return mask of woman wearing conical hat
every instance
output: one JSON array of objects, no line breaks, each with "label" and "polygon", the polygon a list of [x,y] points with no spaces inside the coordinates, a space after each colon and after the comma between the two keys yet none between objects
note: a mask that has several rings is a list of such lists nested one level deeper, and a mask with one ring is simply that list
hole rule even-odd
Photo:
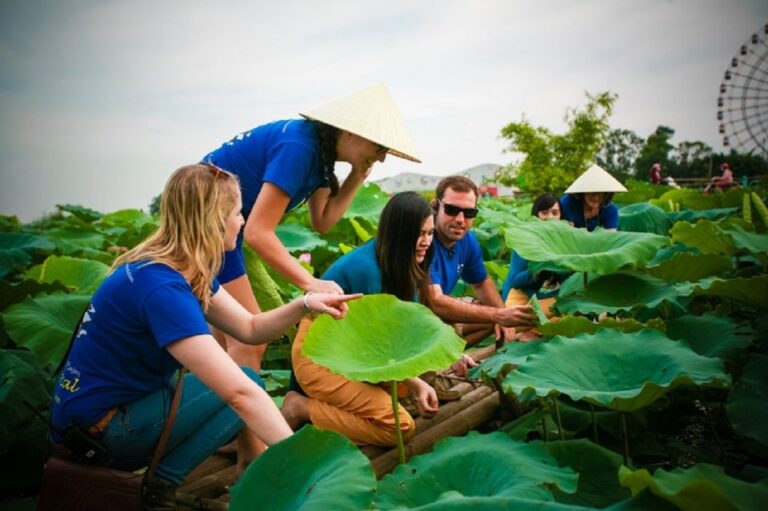
[{"label": "woman wearing conical hat", "polygon": [[[238,135],[204,157],[202,161],[214,164],[238,176],[241,185],[245,226],[235,250],[227,253],[218,280],[237,300],[253,312],[259,309],[247,278],[242,249],[243,238],[268,265],[305,292],[342,292],[337,283],[316,278],[305,269],[292,257],[276,235],[276,228],[285,212],[307,202],[312,228],[325,233],[340,220],[376,162],[384,162],[388,154],[419,162],[416,150],[402,118],[383,83],[334,100],[318,108],[299,113],[303,118],[278,121],[263,125]],[[233,342],[229,351],[238,362],[259,370],[261,353]],[[341,185],[334,172],[335,162],[347,162],[353,168]]]},{"label": "woman wearing conical hat", "polygon": [[612,202],[613,193],[626,191],[625,187],[605,170],[596,165],[592,165],[572,183],[560,200],[562,211],[562,219],[567,220],[571,225],[591,231],[598,227],[610,230],[618,230],[618,209]]}]

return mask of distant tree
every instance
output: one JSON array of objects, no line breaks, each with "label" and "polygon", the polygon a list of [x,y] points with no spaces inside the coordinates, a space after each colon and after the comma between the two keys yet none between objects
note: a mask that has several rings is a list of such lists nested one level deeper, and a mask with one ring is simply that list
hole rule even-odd
[{"label": "distant tree", "polygon": [[644,143],[644,139],[631,130],[625,129],[615,129],[610,131],[606,140],[596,157],[598,165],[599,165],[619,179],[624,180],[635,175],[635,161],[639,155]]},{"label": "distant tree", "polygon": [[150,214],[155,216],[159,216],[160,212],[160,205],[161,195],[156,195],[152,200],[149,205],[149,212]]},{"label": "distant tree", "polygon": [[703,142],[699,141],[682,141],[672,152],[672,160],[674,163],[674,176],[683,178],[702,177],[706,177],[709,175],[713,154],[712,148]]},{"label": "distant tree", "polygon": [[560,193],[582,173],[594,159],[607,138],[610,128],[607,121],[612,112],[613,106],[618,96],[609,92],[603,92],[593,95],[586,93],[588,101],[583,109],[569,109],[564,118],[568,128],[564,134],[554,134],[544,127],[534,126],[523,117],[521,121],[510,123],[501,130],[501,136],[509,140],[508,152],[519,152],[525,154],[524,160],[518,165],[510,165],[503,170],[502,184],[516,184],[534,196],[545,191]]},{"label": "distant tree", "polygon": [[664,126],[658,126],[653,134],[648,137],[635,162],[635,168],[637,176],[645,176],[649,171],[651,167],[654,163],[661,163],[663,174],[674,174],[674,166],[670,157],[670,153],[674,147],[670,141],[675,132],[674,129]]}]

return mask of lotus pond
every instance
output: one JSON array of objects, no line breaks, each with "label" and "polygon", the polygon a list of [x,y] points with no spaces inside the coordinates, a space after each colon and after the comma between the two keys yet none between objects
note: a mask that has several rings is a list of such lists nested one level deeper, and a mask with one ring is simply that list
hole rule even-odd
[{"label": "lotus pond", "polygon": [[[471,377],[498,390],[502,404],[493,420],[465,436],[448,438],[377,480],[368,459],[344,437],[307,426],[260,457],[232,489],[231,509],[496,509],[764,509],[768,498],[768,220],[764,192],[740,189],[709,197],[691,190],[671,190],[632,183],[620,210],[620,232],[583,232],[555,222],[541,222],[528,218],[529,203],[484,198],[473,230],[481,241],[489,274],[501,288],[512,249],[531,262],[531,270],[569,272],[556,303],[558,321],[540,323],[541,340],[507,344],[471,372]],[[117,253],[138,243],[157,227],[157,219],[138,209],[104,214],[77,206],[61,205],[57,214],[27,225],[0,215],[1,417],[2,495],[33,495],[38,491],[46,444],[46,426],[32,410],[45,414],[52,386],[51,375],[65,351],[72,328]],[[354,305],[379,311],[358,324],[347,323],[337,340],[357,346],[360,331],[377,331],[377,345],[393,345],[374,357],[363,347],[329,353],[319,342],[317,356],[332,355],[326,363],[355,373],[355,379],[385,382],[442,365],[460,349],[427,309],[392,303],[389,296],[370,296]],[[321,236],[310,229],[306,211],[295,211],[285,218],[278,233],[291,252],[319,275],[335,258],[375,236],[379,213],[388,198],[373,184],[362,189],[344,219],[330,232]],[[270,309],[300,293],[269,270],[253,253],[246,253],[249,275],[262,307]],[[294,331],[271,345],[265,363],[268,388],[278,402],[287,389],[290,340]],[[425,325],[432,325],[424,348],[402,360],[395,357]],[[322,342],[324,325],[318,320],[317,338]]]}]

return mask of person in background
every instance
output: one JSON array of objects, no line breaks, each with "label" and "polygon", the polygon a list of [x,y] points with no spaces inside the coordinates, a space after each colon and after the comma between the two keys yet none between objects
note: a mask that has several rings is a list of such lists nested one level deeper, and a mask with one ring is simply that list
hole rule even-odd
[{"label": "person in background", "polygon": [[609,230],[617,230],[619,221],[618,214],[618,209],[612,202],[613,193],[627,191],[625,187],[605,170],[596,165],[592,165],[574,181],[560,198],[561,216],[573,226],[579,228],[585,228],[590,232],[599,227]]},{"label": "person in background", "polygon": [[722,172],[721,176],[715,176],[711,178],[710,182],[705,189],[703,193],[710,193],[715,186],[717,190],[722,191],[731,187],[734,185],[734,181],[733,174],[728,163],[724,162],[719,166]]},{"label": "person in background", "polygon": [[661,171],[661,165],[658,163],[654,163],[651,168],[649,178],[652,185],[657,185],[661,184],[662,180]]},{"label": "person in background", "polygon": [[[432,204],[435,215],[434,257],[431,268],[432,290],[430,308],[443,320],[453,324],[459,334],[465,338],[470,346],[494,333],[498,343],[514,340],[516,326],[530,326],[534,324],[535,318],[531,307],[527,305],[506,308],[494,283],[488,275],[483,262],[480,246],[475,236],[470,230],[478,212],[477,205],[478,191],[474,182],[463,176],[448,176],[440,181],[436,188],[436,196]],[[470,284],[476,298],[471,303],[449,296],[460,278]]]},{"label": "person in background", "polygon": [[[301,318],[309,310],[342,318],[348,310],[346,302],[356,296],[312,292],[270,312],[252,314],[244,308],[215,280],[224,252],[233,249],[242,224],[240,189],[236,177],[210,164],[194,164],[177,169],[169,179],[162,194],[160,227],[152,236],[116,259],[112,270],[94,294],[54,388],[51,410],[51,438],[60,453],[76,452],[76,446],[67,444],[67,432],[76,427],[104,445],[109,466],[133,471],[149,463],[167,417],[175,383],[171,377],[182,366],[188,367],[177,415],[167,447],[153,477],[147,482],[144,509],[175,509],[175,490],[188,473],[219,447],[240,432],[240,437],[255,436],[271,446],[293,432],[263,387],[263,383],[254,370],[237,366],[210,333],[209,323],[246,344],[265,344]],[[245,469],[252,454],[241,448],[238,468]]]},{"label": "person in background", "polygon": [[[392,197],[382,211],[377,237],[339,258],[328,269],[322,277],[336,282],[347,292],[371,294],[389,293],[404,301],[417,301],[429,306],[429,267],[433,251],[432,244],[434,221],[429,203],[415,192],[403,192]],[[293,390],[286,394],[283,411],[289,423],[295,428],[310,420],[317,428],[337,431],[359,445],[392,446],[396,444],[396,430],[391,398],[388,390],[378,385],[349,380],[313,362],[300,352],[313,318],[304,318],[292,347],[292,360],[295,377],[307,397]],[[438,411],[438,400],[435,390],[420,378],[411,378],[404,383],[416,396],[419,414],[430,416]],[[400,428],[405,439],[411,438],[415,432],[415,422],[404,407],[399,407]]]},{"label": "person in background", "polygon": [[[257,312],[259,307],[247,277],[242,249],[243,239],[270,266],[304,292],[341,293],[341,288],[333,281],[315,278],[291,255],[276,235],[276,229],[285,212],[306,202],[312,227],[319,232],[327,232],[341,219],[376,162],[384,162],[388,154],[419,162],[418,155],[402,118],[384,85],[379,84],[337,99],[318,108],[301,113],[302,119],[281,120],[260,126],[238,135],[204,157],[203,161],[214,164],[238,176],[243,196],[243,213],[246,223],[234,249],[226,253],[218,279],[227,291],[250,312]],[[232,358],[240,364],[259,370],[265,346],[247,346],[227,338],[224,342]],[[351,164],[351,171],[340,185],[335,173],[336,161]]]},{"label": "person in background", "polygon": [[[554,315],[549,309],[554,303],[560,288],[560,284],[567,275],[549,271],[543,271],[533,274],[529,271],[529,262],[513,250],[511,257],[509,272],[502,287],[502,297],[507,307],[520,305],[528,303],[531,297],[535,295],[547,317],[551,319]],[[559,201],[556,195],[549,193],[545,193],[537,198],[532,205],[531,214],[539,219],[544,221],[551,220],[559,221],[561,217],[561,210]],[[526,335],[526,329],[520,328],[519,339],[528,340],[539,335]]]}]

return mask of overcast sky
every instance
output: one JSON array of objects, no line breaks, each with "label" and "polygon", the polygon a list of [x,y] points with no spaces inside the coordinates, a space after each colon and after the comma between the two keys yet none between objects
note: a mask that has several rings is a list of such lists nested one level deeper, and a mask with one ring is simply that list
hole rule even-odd
[{"label": "overcast sky", "polygon": [[561,132],[566,108],[585,104],[585,93],[609,90],[620,95],[610,125],[631,129],[645,138],[661,123],[677,130],[673,142],[701,140],[722,151],[715,118],[717,97],[722,75],[739,46],[768,21],[767,0],[673,0],[323,1],[1,0],[0,15],[0,214],[16,214],[25,222],[55,210],[55,203],[77,203],[105,212],[132,207],[145,209],[175,168],[197,160],[235,134],[271,120],[295,117],[298,111],[380,81],[386,84],[408,125],[424,163],[420,165],[389,157],[372,172],[373,180],[408,171],[444,175],[483,163],[507,164],[513,158],[498,135],[503,126],[524,116],[533,123]]}]

